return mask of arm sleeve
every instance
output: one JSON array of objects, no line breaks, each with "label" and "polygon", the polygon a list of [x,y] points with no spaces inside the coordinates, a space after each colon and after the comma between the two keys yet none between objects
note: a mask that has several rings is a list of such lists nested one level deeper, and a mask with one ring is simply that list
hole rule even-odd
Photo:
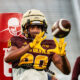
[{"label": "arm sleeve", "polygon": [[16,46],[16,39],[17,38],[13,37],[9,40],[11,40],[11,46]]},{"label": "arm sleeve", "polygon": [[78,77],[80,73],[80,57],[78,57],[75,63],[72,74],[72,80],[78,80]]}]

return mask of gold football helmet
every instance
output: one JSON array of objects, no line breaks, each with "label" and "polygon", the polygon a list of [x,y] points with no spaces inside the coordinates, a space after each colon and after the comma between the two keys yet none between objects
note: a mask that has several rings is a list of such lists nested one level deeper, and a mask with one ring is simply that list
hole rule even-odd
[{"label": "gold football helmet", "polygon": [[21,22],[22,32],[24,35],[28,34],[28,29],[30,25],[41,25],[42,26],[41,29],[47,33],[47,21],[44,15],[40,10],[32,9],[30,10],[29,10],[24,14]]}]

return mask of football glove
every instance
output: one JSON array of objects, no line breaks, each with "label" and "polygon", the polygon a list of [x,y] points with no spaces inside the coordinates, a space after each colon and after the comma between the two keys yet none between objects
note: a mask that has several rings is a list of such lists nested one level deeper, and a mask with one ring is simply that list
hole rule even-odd
[{"label": "football glove", "polygon": [[64,38],[60,38],[58,43],[58,41],[57,41],[55,37],[53,39],[56,45],[57,46],[53,49],[49,49],[48,52],[48,53],[53,52],[61,56],[65,56],[66,54],[65,48],[67,43],[65,42],[64,44]]},{"label": "football glove", "polygon": [[44,51],[45,50],[41,47],[41,43],[45,38],[46,40],[46,36],[43,37],[44,33],[45,32],[40,32],[40,33],[36,35],[35,40],[34,38],[33,42],[29,43],[30,47],[32,48],[36,48],[40,49]]}]

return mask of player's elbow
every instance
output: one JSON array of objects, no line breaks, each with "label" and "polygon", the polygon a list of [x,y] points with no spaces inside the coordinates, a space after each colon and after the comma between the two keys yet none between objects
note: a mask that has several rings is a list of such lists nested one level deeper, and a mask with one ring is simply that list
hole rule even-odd
[{"label": "player's elbow", "polygon": [[69,75],[71,71],[70,69],[62,72],[66,75]]},{"label": "player's elbow", "polygon": [[9,60],[9,57],[5,57],[4,60],[6,63],[12,62]]},{"label": "player's elbow", "polygon": [[70,74],[70,72],[66,72],[63,74],[68,75]]},{"label": "player's elbow", "polygon": [[9,62],[7,58],[4,58],[4,60],[6,63],[10,63]]}]

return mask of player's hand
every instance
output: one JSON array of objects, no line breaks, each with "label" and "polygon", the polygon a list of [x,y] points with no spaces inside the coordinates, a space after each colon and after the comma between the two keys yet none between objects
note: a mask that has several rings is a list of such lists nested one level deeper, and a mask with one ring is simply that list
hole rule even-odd
[{"label": "player's hand", "polygon": [[57,41],[55,37],[53,39],[56,45],[57,46],[53,49],[49,49],[48,52],[53,52],[61,56],[62,56],[66,55],[65,48],[67,43],[64,42],[64,38],[60,38],[58,43],[58,41]]},{"label": "player's hand", "polygon": [[35,40],[34,38],[33,42],[29,43],[30,47],[33,48],[37,45],[38,46],[45,38],[46,40],[46,36],[43,37],[44,33],[45,32],[40,32],[40,33],[36,35]]}]

